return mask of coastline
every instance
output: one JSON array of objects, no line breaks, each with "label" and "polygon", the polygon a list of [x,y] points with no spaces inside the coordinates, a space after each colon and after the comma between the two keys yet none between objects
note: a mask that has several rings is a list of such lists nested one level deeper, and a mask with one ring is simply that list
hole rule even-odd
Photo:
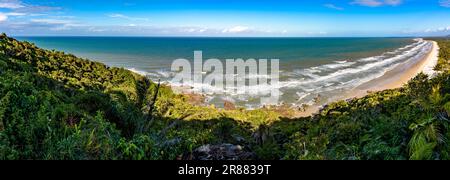
[{"label": "coastline", "polygon": [[399,65],[391,70],[386,72],[383,76],[372,80],[357,87],[350,93],[355,95],[349,98],[355,98],[362,97],[368,94],[368,92],[376,92],[390,89],[394,89],[399,88],[408,83],[412,79],[420,73],[423,72],[431,77],[434,73],[433,68],[436,66],[438,58],[439,48],[438,44],[434,41],[429,41],[434,45],[428,54],[418,61],[411,63],[404,63]]},{"label": "coastline", "polygon": [[[421,58],[405,62],[387,71],[380,77],[373,79],[354,88],[334,99],[329,103],[347,99],[360,98],[365,96],[373,92],[377,92],[385,90],[399,88],[408,83],[408,81],[415,77],[421,72],[431,76],[435,73],[433,69],[436,65],[438,60],[439,47],[436,41],[427,41],[433,43],[430,51]],[[314,105],[304,108],[295,106],[283,105],[276,105],[272,106],[267,106],[256,109],[265,109],[278,111],[281,114],[289,114],[289,117],[308,117],[317,113],[323,107],[320,105]],[[184,86],[174,86],[167,84],[175,93],[187,95],[190,103],[194,105],[204,106],[208,105],[205,101],[206,96],[192,92],[192,87]],[[227,108],[223,109],[227,111]]]},{"label": "coastline", "polygon": [[[382,91],[390,89],[395,89],[400,88],[420,73],[423,72],[429,76],[433,76],[436,72],[432,69],[437,65],[439,53],[439,47],[436,41],[428,41],[434,44],[430,52],[421,59],[413,63],[403,63],[388,71],[382,76],[378,78],[372,80],[354,88],[346,94],[342,95],[342,97],[337,99],[336,101],[348,99],[359,98],[363,97],[371,93],[376,92]],[[310,106],[304,111],[296,113],[295,117],[307,117],[319,112],[321,106]]]}]

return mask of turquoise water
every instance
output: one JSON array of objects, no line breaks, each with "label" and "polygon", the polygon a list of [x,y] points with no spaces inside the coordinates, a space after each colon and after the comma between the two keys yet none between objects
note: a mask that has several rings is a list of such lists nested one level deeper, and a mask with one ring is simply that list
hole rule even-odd
[{"label": "turquoise water", "polygon": [[204,58],[217,58],[221,59],[232,58],[253,58],[257,59],[264,58],[275,58],[285,62],[295,63],[299,67],[305,67],[326,62],[336,61],[348,59],[357,59],[376,55],[411,43],[412,39],[400,38],[151,38],[129,37],[19,37],[18,39],[32,42],[44,48],[60,50],[103,62],[107,64],[116,66],[133,67],[133,63],[145,63],[145,69],[155,66],[164,65],[160,68],[168,68],[167,64],[169,64],[175,59],[181,58],[192,59],[194,50],[202,50]]},{"label": "turquoise water", "polygon": [[[177,38],[155,37],[18,37],[18,39],[32,42],[43,48],[60,50],[107,64],[111,66],[122,67],[147,75],[151,78],[170,82],[174,72],[169,72],[173,60],[181,58],[192,60],[194,51],[199,50],[203,51],[203,59],[215,58],[223,60],[240,58],[245,59],[280,59],[280,88],[282,93],[281,102],[291,104],[313,104],[312,100],[319,95],[332,98],[342,91],[346,91],[372,79],[381,76],[384,72],[405,61],[422,57],[429,47],[427,42],[406,38]],[[232,101],[239,105],[250,107],[258,106],[258,97],[261,95],[248,93],[236,94],[231,93],[222,95],[210,94],[210,102],[220,106],[223,99]],[[271,89],[276,87],[262,86],[257,88]]]}]

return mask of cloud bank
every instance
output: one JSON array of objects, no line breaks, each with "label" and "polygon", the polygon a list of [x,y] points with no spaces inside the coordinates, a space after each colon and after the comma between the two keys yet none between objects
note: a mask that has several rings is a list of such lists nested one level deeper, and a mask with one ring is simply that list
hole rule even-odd
[{"label": "cloud bank", "polygon": [[403,3],[403,0],[355,0],[349,4],[356,5],[371,7],[390,6],[397,6]]},{"label": "cloud bank", "polygon": [[339,10],[340,11],[344,10],[344,8],[336,6],[337,5],[331,4],[324,4],[324,7],[331,9]]},{"label": "cloud bank", "polygon": [[121,14],[115,13],[113,14],[109,14],[108,17],[112,18],[116,18],[129,20],[132,21],[149,21],[149,19],[148,18],[132,17]]}]

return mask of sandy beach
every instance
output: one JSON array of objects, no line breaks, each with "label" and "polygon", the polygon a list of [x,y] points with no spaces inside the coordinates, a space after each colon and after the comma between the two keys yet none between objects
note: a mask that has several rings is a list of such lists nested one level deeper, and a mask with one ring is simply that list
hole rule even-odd
[{"label": "sandy beach", "polygon": [[[404,63],[397,66],[391,70],[386,72],[383,76],[372,80],[361,85],[348,92],[349,93],[344,95],[339,99],[347,99],[358,98],[363,97],[367,95],[371,92],[376,92],[385,90],[390,89],[394,89],[399,88],[408,83],[408,81],[415,77],[421,72],[431,76],[435,73],[433,69],[436,65],[438,60],[439,51],[439,47],[437,43],[433,41],[429,41],[434,44],[430,51],[424,58],[417,60],[413,62],[409,61]],[[295,117],[306,117],[318,112],[320,108],[319,106],[311,106],[303,112],[297,112]]]},{"label": "sandy beach", "polygon": [[433,46],[430,52],[422,59],[413,62],[409,61],[399,65],[393,69],[387,72],[382,76],[361,85],[355,88],[351,93],[352,95],[348,98],[361,97],[367,95],[368,92],[375,92],[390,89],[400,88],[413,78],[421,72],[423,72],[431,77],[434,73],[433,68],[437,64],[439,48],[436,42],[432,41]]},{"label": "sandy beach", "polygon": [[[412,58],[387,70],[383,75],[357,86],[343,94],[341,94],[332,99],[328,99],[327,102],[329,103],[341,100],[357,98],[363,97],[372,92],[376,92],[390,89],[394,89],[402,87],[418,74],[422,72],[430,76],[433,76],[435,72],[433,70],[437,63],[438,59],[439,48],[437,43],[433,41],[427,41],[433,45],[428,52],[424,51],[422,55],[416,58]],[[304,107],[290,106],[285,104],[278,106],[273,106],[265,107],[282,112],[287,112],[294,113],[289,115],[295,117],[307,117],[318,112],[323,105],[312,105],[308,107]],[[187,95],[189,97],[196,97],[191,99],[192,103],[196,105],[206,105],[205,100],[207,96],[201,95],[197,95],[192,91],[193,87],[187,86],[171,86],[174,92]],[[326,103],[325,101],[320,103]]]}]

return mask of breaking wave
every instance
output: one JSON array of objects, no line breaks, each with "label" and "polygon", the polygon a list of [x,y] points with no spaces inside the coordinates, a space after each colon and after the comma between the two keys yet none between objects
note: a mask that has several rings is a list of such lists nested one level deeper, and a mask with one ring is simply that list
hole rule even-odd
[{"label": "breaking wave", "polygon": [[[299,104],[312,104],[319,95],[324,99],[329,99],[353,88],[382,76],[399,65],[406,62],[413,62],[421,59],[432,49],[432,43],[419,39],[415,39],[415,42],[406,46],[375,56],[358,59],[348,59],[337,61],[327,64],[305,68],[295,69],[288,71],[284,69],[280,76],[280,82],[276,85],[265,84],[252,86],[244,88],[228,87],[217,87],[211,84],[191,83],[190,90],[207,94],[207,95],[220,97],[222,100],[226,99],[231,102],[243,100],[247,103],[252,99],[268,95],[274,88],[280,89],[282,95],[284,94],[290,97],[297,97],[288,99],[285,103]],[[133,68],[130,68],[131,71],[154,78],[160,78],[165,82],[175,86],[182,86],[184,85],[170,80],[175,74],[167,70],[148,71],[144,71]],[[261,78],[271,78],[266,75],[250,74],[244,79]],[[244,104],[244,106],[253,107],[254,104]]]}]

